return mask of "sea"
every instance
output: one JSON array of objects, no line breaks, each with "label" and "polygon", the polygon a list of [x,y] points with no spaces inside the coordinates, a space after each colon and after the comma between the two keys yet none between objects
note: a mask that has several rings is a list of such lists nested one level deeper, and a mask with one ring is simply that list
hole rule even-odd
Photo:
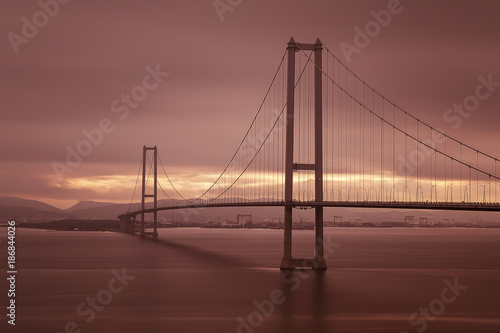
[{"label": "sea", "polygon": [[[9,281],[4,277],[0,298],[4,314],[0,326],[0,332],[104,333],[113,332],[179,332],[236,333],[293,332],[382,332],[386,333],[435,332],[500,332],[500,229],[448,228],[325,228],[325,255],[328,267],[325,272],[306,269],[284,271],[279,269],[283,251],[283,230],[182,228],[159,229],[159,238],[135,236],[116,232],[56,231],[17,228],[16,235],[15,326],[8,323]],[[314,230],[293,230],[293,258],[308,258],[314,254]],[[1,228],[2,267],[7,278],[7,229]]]}]

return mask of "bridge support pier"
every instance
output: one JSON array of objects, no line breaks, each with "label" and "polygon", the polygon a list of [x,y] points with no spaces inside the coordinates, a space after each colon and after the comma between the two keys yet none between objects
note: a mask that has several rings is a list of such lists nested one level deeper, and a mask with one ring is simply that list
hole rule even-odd
[{"label": "bridge support pier", "polygon": [[284,255],[280,267],[282,269],[295,269],[294,261],[292,257],[292,227],[293,209],[292,205],[286,205],[284,215]]},{"label": "bridge support pier", "polygon": [[[300,170],[307,171],[315,171],[315,202],[319,203],[323,202],[323,182],[322,113],[322,106],[323,102],[322,97],[322,82],[323,78],[322,65],[322,56],[323,46],[319,39],[313,44],[308,44],[296,43],[292,37],[288,44],[287,95],[286,134],[285,167],[285,200],[284,223],[284,253],[280,268],[283,269],[291,269],[307,267],[315,269],[326,269],[327,267],[324,257],[323,238],[323,206],[319,205],[315,206],[315,245],[314,257],[310,259],[293,259],[292,254],[292,234],[293,206],[297,205],[293,199],[293,173]],[[295,76],[295,53],[301,50],[314,51],[314,64],[315,68],[314,75],[314,130],[315,136],[314,145],[315,159],[314,164],[308,164],[294,163],[294,128]]]},{"label": "bridge support pier", "polygon": [[120,219],[120,232],[134,234],[135,232],[135,215],[134,217],[130,216],[121,216]]},{"label": "bridge support pier", "polygon": [[323,239],[324,241],[323,230],[323,212],[324,208],[321,206],[316,206],[315,209],[315,251],[314,269],[327,269],[326,262],[324,256],[324,244]]}]

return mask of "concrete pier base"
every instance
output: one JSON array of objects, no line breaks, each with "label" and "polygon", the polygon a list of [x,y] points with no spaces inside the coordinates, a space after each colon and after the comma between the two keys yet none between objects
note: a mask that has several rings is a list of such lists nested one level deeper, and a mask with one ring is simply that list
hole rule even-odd
[{"label": "concrete pier base", "polygon": [[298,259],[287,259],[283,258],[280,267],[281,270],[305,269],[323,270],[327,270],[327,265],[324,259],[321,260],[312,258]]},{"label": "concrete pier base", "polygon": [[289,259],[283,258],[281,262],[280,269],[283,270],[295,269],[295,264],[294,259]]},{"label": "concrete pier base", "polygon": [[135,232],[135,218],[129,217],[124,217],[120,218],[120,232],[132,234],[136,233]]}]

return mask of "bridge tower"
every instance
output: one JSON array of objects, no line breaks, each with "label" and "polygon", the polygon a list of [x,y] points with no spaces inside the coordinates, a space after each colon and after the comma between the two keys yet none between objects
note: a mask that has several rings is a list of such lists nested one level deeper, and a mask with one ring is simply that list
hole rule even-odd
[{"label": "bridge tower", "polygon": [[[323,207],[321,204],[323,201],[323,169],[322,126],[322,81],[323,77],[322,64],[322,57],[323,45],[318,38],[315,44],[310,44],[296,43],[292,37],[288,44],[287,95],[286,137],[285,142],[285,197],[284,220],[284,254],[280,268],[283,269],[294,269],[297,267],[311,267],[315,269],[327,269],[326,262],[324,258],[323,237]],[[301,50],[314,52],[314,155],[314,164],[294,163],[294,138],[295,94],[295,53]],[[293,199],[293,173],[298,170],[309,170],[315,172],[315,199],[314,203],[315,213],[315,250],[313,260],[301,259],[292,259],[292,223],[294,202]]]},{"label": "bridge tower", "polygon": [[[142,184],[141,210],[140,231],[140,236],[143,237],[147,235],[151,235],[154,237],[158,237],[157,228],[157,167],[158,155],[156,146],[151,147],[143,146]],[[147,194],[146,191],[147,184],[146,181],[146,174],[148,155],[148,151],[153,151],[153,171],[154,175],[153,194]],[[145,206],[147,198],[153,198],[153,206],[154,210],[152,212],[154,220],[153,221],[153,232],[145,232]]]}]

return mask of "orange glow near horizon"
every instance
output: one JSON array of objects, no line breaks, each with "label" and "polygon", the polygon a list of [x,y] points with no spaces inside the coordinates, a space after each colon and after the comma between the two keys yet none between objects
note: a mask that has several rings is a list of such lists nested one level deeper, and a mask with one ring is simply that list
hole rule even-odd
[{"label": "orange glow near horizon", "polygon": [[[387,201],[393,196],[402,200],[407,182],[406,198],[415,201],[417,197],[417,188],[424,192],[427,198],[432,191],[433,202],[437,197],[438,201],[457,201],[467,200],[471,195],[473,201],[495,201],[495,182],[487,183],[481,183],[472,182],[470,186],[458,180],[439,180],[421,179],[418,188],[416,177],[410,177],[406,178],[398,176],[393,179],[391,174],[385,177],[382,185],[380,174],[369,177],[361,175],[326,174],[324,178],[324,200],[339,200],[339,194],[342,193],[342,200],[354,200],[367,199],[368,191],[372,191],[370,200],[374,200],[373,194],[382,192]],[[52,184],[68,191],[76,190],[94,194],[101,201],[117,203],[128,203],[136,185],[134,202],[140,201],[141,181],[136,175],[107,176],[67,178],[62,184]],[[198,197],[206,191],[219,176],[215,173],[203,173],[199,167],[192,170],[181,168],[169,176],[171,180],[177,190],[186,198],[190,199]],[[268,175],[265,179],[259,179],[256,174],[250,172],[243,176],[248,178],[243,182],[242,178],[233,187],[238,190],[244,188],[253,193],[261,187],[269,186],[269,182],[278,186],[272,189],[271,197],[282,198],[283,175],[278,173]],[[314,173],[307,172],[300,175],[294,174],[294,192],[297,197],[299,191],[314,192]],[[164,177],[159,177],[158,200],[167,199],[162,188],[174,199],[181,200]],[[57,206],[66,208],[78,202],[77,200],[43,199],[49,203],[53,203]],[[229,186],[235,179],[220,181],[212,193],[218,193]],[[151,179],[147,185],[151,188]],[[211,197],[210,193],[207,198]]]}]

